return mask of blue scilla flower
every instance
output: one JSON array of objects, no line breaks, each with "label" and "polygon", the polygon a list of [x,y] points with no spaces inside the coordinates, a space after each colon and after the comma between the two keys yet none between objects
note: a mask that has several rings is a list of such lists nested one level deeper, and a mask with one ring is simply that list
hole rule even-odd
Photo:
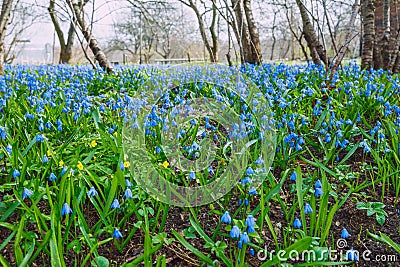
[{"label": "blue scilla flower", "polygon": [[[243,248],[243,243],[240,239],[238,242],[238,248],[241,249]],[[238,259],[239,264],[240,263],[240,259]]]},{"label": "blue scilla flower", "polygon": [[245,185],[250,183],[253,181],[247,176],[242,180],[241,184],[242,182],[242,185]]},{"label": "blue scilla flower", "polygon": [[12,178],[20,177],[21,174],[20,174],[19,170],[14,170],[12,176],[14,177]]},{"label": "blue scilla flower", "polygon": [[314,187],[316,190],[318,188],[322,188],[322,184],[320,180],[318,179],[315,184]]},{"label": "blue scilla flower", "polygon": [[244,203],[246,207],[250,204],[249,203],[248,199],[246,199],[245,198]]},{"label": "blue scilla flower", "polygon": [[157,155],[158,154],[161,152],[161,148],[157,146],[156,147],[155,151]]},{"label": "blue scilla flower", "polygon": [[346,256],[347,260],[352,261],[358,261],[359,256],[358,253],[359,255],[358,251],[356,251],[352,248],[346,252]]},{"label": "blue scilla flower", "polygon": [[211,166],[209,167],[208,168],[208,173],[212,175],[214,174],[214,171],[212,166]]},{"label": "blue scilla flower", "polygon": [[250,239],[247,233],[248,232],[243,232],[243,233],[240,237],[240,241],[244,243],[242,244],[246,244],[250,243]]},{"label": "blue scilla flower", "polygon": [[364,150],[364,153],[370,153],[371,151],[371,149],[366,140],[365,138],[361,143],[360,141],[360,147],[363,147],[364,148],[363,152]]},{"label": "blue scilla flower", "polygon": [[253,248],[250,248],[249,252],[251,256],[254,256],[255,254],[255,252]]},{"label": "blue scilla flower", "polygon": [[240,228],[239,230],[238,226],[234,225],[231,230],[230,233],[230,237],[234,239],[235,238],[239,238],[240,236]]},{"label": "blue scilla flower", "polygon": [[64,173],[65,175],[68,169],[68,167],[66,166],[64,166],[61,172],[61,177],[62,175],[63,177]]},{"label": "blue scilla flower", "polygon": [[304,208],[304,212],[305,214],[312,213],[313,212],[312,208],[309,203],[305,203]]},{"label": "blue scilla flower", "polygon": [[42,163],[47,163],[49,160],[47,156],[48,155],[44,155],[42,159]]},{"label": "blue scilla flower", "polygon": [[232,220],[231,221],[231,217],[228,211],[227,211],[222,215],[221,220],[222,223],[230,224]]},{"label": "blue scilla flower", "polygon": [[332,139],[330,134],[328,132],[325,136],[325,139],[324,139],[326,143],[332,142],[331,141]]},{"label": "blue scilla flower", "polygon": [[22,199],[25,199],[30,197],[33,193],[33,191],[24,187],[22,194]]},{"label": "blue scilla flower", "polygon": [[68,204],[69,203],[64,203],[62,209],[61,214],[62,216],[67,215],[72,213],[72,210]]},{"label": "blue scilla flower", "polygon": [[323,194],[323,190],[320,188],[316,188],[315,191],[314,195],[316,196],[314,197],[321,197]]},{"label": "blue scilla flower", "polygon": [[119,165],[120,168],[123,172],[125,169],[124,162],[121,161]]},{"label": "blue scilla flower", "polygon": [[57,178],[57,176],[53,173],[51,173],[49,177],[49,181],[55,181]]},{"label": "blue scilla flower", "polygon": [[247,232],[250,233],[256,232],[255,231],[255,220],[253,216],[252,215],[248,215],[246,219],[245,224],[247,227]]},{"label": "blue scilla flower", "polygon": [[256,165],[260,165],[264,164],[264,162],[262,158],[260,156],[255,162]]},{"label": "blue scilla flower", "polygon": [[133,197],[133,196],[132,192],[130,188],[127,188],[124,194],[124,197],[128,199],[132,199]]},{"label": "blue scilla flower", "polygon": [[122,238],[122,234],[119,229],[115,228],[117,229],[114,229],[113,236],[112,234],[113,238]]},{"label": "blue scilla flower", "polygon": [[246,170],[245,174],[248,175],[253,175],[254,174],[254,170],[250,167],[249,166]]},{"label": "blue scilla flower", "polygon": [[37,134],[35,138],[36,142],[43,142],[45,140],[45,136],[42,134]]},{"label": "blue scilla flower", "polygon": [[293,172],[290,177],[291,182],[292,181],[296,181],[297,176],[296,172]]},{"label": "blue scilla flower", "polygon": [[6,147],[6,151],[10,156],[12,153],[12,147],[9,143]]},{"label": "blue scilla flower", "polygon": [[302,226],[302,224],[300,220],[301,219],[295,218],[293,225],[295,228],[300,229]]},{"label": "blue scilla flower", "polygon": [[190,171],[189,176],[190,179],[192,180],[196,179],[196,175],[194,171]]},{"label": "blue scilla flower", "polygon": [[346,239],[350,237],[351,236],[346,228],[343,227],[342,231],[341,232],[341,238]]},{"label": "blue scilla flower", "polygon": [[7,131],[6,133],[6,128],[2,126],[0,126],[0,135],[1,139],[5,140],[6,139]]},{"label": "blue scilla flower", "polygon": [[132,187],[133,185],[127,178],[125,181],[126,183],[127,188],[128,187]]},{"label": "blue scilla flower", "polygon": [[114,209],[119,209],[120,207],[120,205],[118,199],[114,199],[114,200],[111,205],[111,208]]},{"label": "blue scilla flower", "polygon": [[256,195],[257,194],[257,190],[253,187],[251,187],[248,193],[251,195]]},{"label": "blue scilla flower", "polygon": [[90,196],[94,196],[98,195],[98,193],[94,187],[92,187],[88,190],[87,195]]}]

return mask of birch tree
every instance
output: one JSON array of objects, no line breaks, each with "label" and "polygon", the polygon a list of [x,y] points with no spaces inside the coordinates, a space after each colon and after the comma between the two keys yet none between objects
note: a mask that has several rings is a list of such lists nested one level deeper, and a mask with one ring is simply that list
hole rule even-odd
[{"label": "birch tree", "polygon": [[0,22],[0,75],[4,75],[4,71],[5,51],[5,46],[4,42],[7,30],[8,23],[13,2],[12,0],[3,0],[2,7],[1,5]]}]

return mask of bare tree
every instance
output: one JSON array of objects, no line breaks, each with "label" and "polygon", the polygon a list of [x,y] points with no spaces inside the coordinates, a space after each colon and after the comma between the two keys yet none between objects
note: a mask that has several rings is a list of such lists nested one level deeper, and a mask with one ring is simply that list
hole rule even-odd
[{"label": "bare tree", "polygon": [[2,7],[1,5],[0,22],[0,75],[4,75],[4,71],[5,51],[4,39],[5,40],[6,33],[9,19],[11,10],[12,8],[12,0],[3,0]]},{"label": "bare tree", "polygon": [[103,69],[109,73],[113,72],[113,69],[111,65],[106,56],[99,46],[98,42],[92,33],[91,28],[86,24],[83,7],[88,0],[83,0],[85,1],[80,0],[76,1],[72,0],[66,0],[67,3],[73,15],[72,21],[76,21],[79,29],[88,44],[90,49],[94,55],[95,58],[99,64]]},{"label": "bare tree", "polygon": [[235,26],[238,28],[235,30],[238,34],[236,35],[241,54],[242,63],[261,64],[262,60],[261,48],[258,30],[253,14],[251,7],[251,0],[232,0],[232,8],[233,8],[236,20]]},{"label": "bare tree", "polygon": [[319,40],[312,23],[309,16],[308,11],[306,7],[301,0],[296,0],[296,4],[298,5],[302,20],[303,26],[303,32],[308,45],[311,52],[311,56],[315,64],[321,64],[321,60],[327,67],[329,64],[326,51],[326,50]]},{"label": "bare tree", "polygon": [[362,68],[369,68],[373,66],[373,54],[374,50],[375,30],[375,11],[374,0],[363,0],[361,4],[361,12],[363,29],[362,46],[362,52],[361,56],[362,60]]},{"label": "bare tree", "polygon": [[[178,0],[183,4],[191,8],[195,14],[199,27],[200,34],[203,41],[205,47],[208,52],[211,62],[218,62],[218,37],[216,33],[216,23],[218,14],[217,13],[217,9],[216,0],[211,0],[210,9],[212,13],[211,18],[211,23],[208,29],[209,29],[210,37],[208,36],[206,28],[206,23],[204,19],[204,14],[200,10],[198,4],[196,0]],[[206,4],[203,0],[200,0],[200,3],[202,3],[206,13],[208,10]],[[210,40],[211,37],[211,42]]]},{"label": "bare tree", "polygon": [[[59,63],[70,63],[73,55],[73,48],[75,36],[75,28],[77,23],[75,17],[72,17],[67,34],[66,38],[61,27],[60,22],[55,9],[55,0],[50,0],[49,4],[48,11],[56,33],[60,46],[60,50]],[[84,1],[82,7],[87,3],[87,1]]]}]

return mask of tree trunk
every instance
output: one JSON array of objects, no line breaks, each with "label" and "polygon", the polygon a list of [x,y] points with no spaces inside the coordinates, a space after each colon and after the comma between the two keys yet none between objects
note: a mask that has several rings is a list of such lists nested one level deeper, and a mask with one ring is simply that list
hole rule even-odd
[{"label": "tree trunk", "polygon": [[261,65],[262,63],[261,45],[260,43],[259,34],[257,26],[252,12],[251,5],[251,0],[244,0],[244,10],[249,30],[250,38],[251,57],[251,61],[248,61],[249,63]]},{"label": "tree trunk", "polygon": [[361,59],[362,57],[362,68],[367,69],[371,68],[373,65],[373,53],[374,49],[375,29],[375,11],[374,0],[363,0],[361,4],[361,11],[363,30],[363,37]]},{"label": "tree trunk", "polygon": [[211,47],[211,45],[208,39],[206,31],[206,27],[201,14],[196,4],[193,0],[189,0],[189,5],[188,5],[195,13],[199,26],[200,33],[205,47],[210,57],[210,61],[213,62],[217,62],[218,60],[218,55],[217,51],[218,47],[218,41],[217,36],[215,33],[215,25],[217,13],[216,14],[216,9],[215,0],[213,2],[213,16],[211,25],[209,29],[211,33],[213,45]]},{"label": "tree trunk", "polygon": [[357,15],[359,11],[360,6],[359,5],[358,0],[355,0],[352,9],[351,17],[346,29],[346,34],[344,43],[340,48],[332,65],[331,70],[330,77],[330,81],[332,81],[334,75],[342,61],[344,57],[350,43],[353,38],[352,35],[352,30],[354,26]]},{"label": "tree trunk", "polygon": [[82,33],[91,50],[100,66],[108,73],[112,73],[113,69],[105,54],[104,53],[100,48],[97,41],[91,32],[86,25],[83,15],[83,11],[78,4],[76,4],[70,3],[70,7],[71,5],[74,13],[74,16],[76,20],[80,27]]},{"label": "tree trunk", "polygon": [[386,70],[389,68],[390,56],[390,46],[389,46],[391,34],[390,25],[390,9],[391,1],[389,0],[384,0],[384,4],[383,9],[384,9],[383,20],[383,25],[384,33],[381,41],[382,49],[380,54],[382,55],[381,63],[382,63],[381,67]]},{"label": "tree trunk", "polygon": [[0,16],[0,75],[4,75],[4,70],[5,52],[5,48],[4,41],[5,37],[11,10],[12,8],[12,0],[3,0]]},{"label": "tree trunk", "polygon": [[250,0],[232,0],[233,9],[235,14],[236,20],[236,24],[238,33],[237,40],[240,49],[241,55],[241,59],[242,63],[258,64],[262,64],[262,58],[258,30],[252,13]]},{"label": "tree trunk", "polygon": [[326,51],[322,44],[320,43],[316,34],[312,23],[309,17],[308,12],[305,6],[302,2],[301,0],[296,0],[297,5],[299,8],[302,20],[304,36],[310,49],[312,58],[314,63],[317,64],[321,64],[321,60],[327,67],[329,64],[328,59],[326,53]]}]

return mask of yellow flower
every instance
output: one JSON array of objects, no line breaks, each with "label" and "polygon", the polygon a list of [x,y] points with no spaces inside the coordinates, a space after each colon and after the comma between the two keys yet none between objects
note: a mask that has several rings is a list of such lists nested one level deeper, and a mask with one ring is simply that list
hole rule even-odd
[{"label": "yellow flower", "polygon": [[117,136],[117,132],[113,132],[115,133],[112,135]]},{"label": "yellow flower", "polygon": [[48,149],[47,154],[48,157],[51,156],[51,151],[49,150]]},{"label": "yellow flower", "polygon": [[165,168],[167,168],[169,166],[169,162],[168,161],[164,161],[161,165]]},{"label": "yellow flower", "polygon": [[77,167],[79,170],[83,170],[84,166],[83,168],[83,164],[79,161],[77,165]]},{"label": "yellow flower", "polygon": [[60,160],[59,163],[59,167],[63,167],[64,165],[64,164],[63,160]]},{"label": "yellow flower", "polygon": [[130,166],[130,162],[126,161],[123,163],[123,164],[125,168],[129,168]]},{"label": "yellow flower", "polygon": [[96,140],[92,140],[90,144],[90,146],[94,148],[95,146],[96,148],[97,144]]}]

